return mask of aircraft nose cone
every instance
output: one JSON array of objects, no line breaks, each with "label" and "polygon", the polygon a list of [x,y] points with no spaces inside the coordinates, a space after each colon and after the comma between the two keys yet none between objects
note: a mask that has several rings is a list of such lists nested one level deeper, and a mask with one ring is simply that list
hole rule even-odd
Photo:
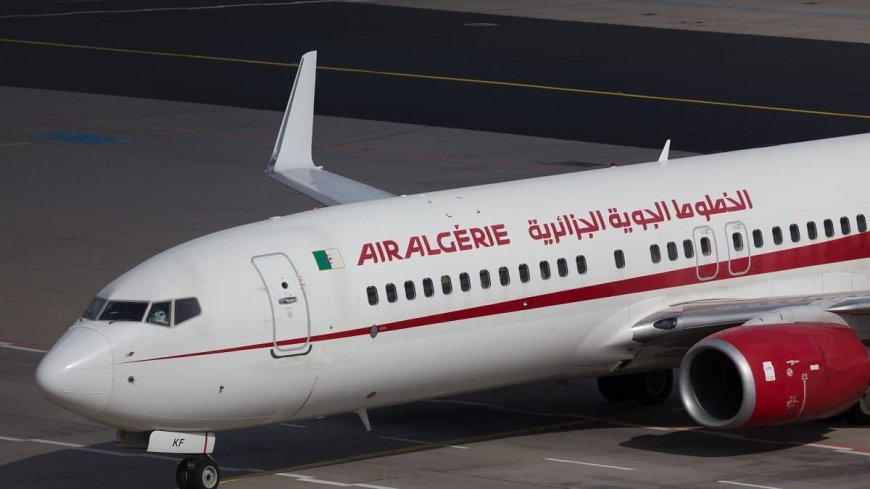
[{"label": "aircraft nose cone", "polygon": [[90,327],[73,327],[67,331],[42,360],[36,369],[36,383],[46,397],[66,408],[86,416],[97,415],[105,409],[108,403],[113,378],[113,359],[109,342],[102,334]]}]

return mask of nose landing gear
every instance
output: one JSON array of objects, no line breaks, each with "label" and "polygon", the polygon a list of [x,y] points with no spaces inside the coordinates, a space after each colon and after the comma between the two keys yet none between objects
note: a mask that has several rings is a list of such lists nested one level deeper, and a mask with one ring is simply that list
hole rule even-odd
[{"label": "nose landing gear", "polygon": [[176,482],[178,489],[216,489],[220,481],[220,472],[217,464],[211,455],[186,458],[179,463],[176,470]]}]

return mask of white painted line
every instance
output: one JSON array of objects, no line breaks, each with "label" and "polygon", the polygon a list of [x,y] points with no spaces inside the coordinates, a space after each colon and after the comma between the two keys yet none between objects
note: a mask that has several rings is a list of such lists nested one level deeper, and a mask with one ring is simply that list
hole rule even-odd
[{"label": "white painted line", "polygon": [[393,437],[381,436],[380,439],[399,441],[416,444],[441,446],[446,447],[460,449],[468,449],[468,447],[462,446],[448,445],[446,444],[429,442],[418,440],[397,437]]},{"label": "white painted line", "polygon": [[351,487],[351,484],[325,480],[310,478],[306,478],[304,479],[299,479],[299,481],[331,486],[344,487]]},{"label": "white painted line", "polygon": [[274,475],[293,478],[301,482],[308,482],[316,484],[327,485],[341,487],[361,487],[371,489],[396,489],[391,487],[361,483],[347,483],[318,479],[311,476],[291,473],[275,473]]},{"label": "white painted line", "polygon": [[813,447],[827,449],[838,451],[849,451],[853,450],[852,448],[836,446],[834,445],[827,445],[823,444],[809,443],[804,446]]},{"label": "white painted line", "polygon": [[46,353],[47,350],[25,345],[8,342],[0,342],[0,348],[37,353]]},{"label": "white painted line", "polygon": [[14,442],[21,442],[26,441],[23,439],[10,437],[0,436],[0,440]]},{"label": "white painted line", "polygon": [[613,469],[627,471],[633,471],[637,469],[628,467],[600,464],[569,460],[551,458],[547,458],[544,460],[561,463],[565,463],[596,467]]},{"label": "white painted line", "polygon": [[73,448],[82,448],[84,445],[73,443],[57,441],[40,439],[29,439],[25,441],[37,443],[68,447]]},{"label": "white painted line", "polygon": [[781,489],[776,487],[759,485],[745,483],[730,481],[720,480],[716,483],[734,485],[738,486],[755,488],[760,489]]},{"label": "white painted line", "polygon": [[287,423],[280,423],[279,425],[281,426],[297,428],[307,428],[307,426],[303,425]]},{"label": "white painted line", "polygon": [[865,456],[870,457],[870,453],[867,452],[855,451],[851,449],[844,449],[842,450],[834,450],[838,453],[842,453],[856,455]]}]

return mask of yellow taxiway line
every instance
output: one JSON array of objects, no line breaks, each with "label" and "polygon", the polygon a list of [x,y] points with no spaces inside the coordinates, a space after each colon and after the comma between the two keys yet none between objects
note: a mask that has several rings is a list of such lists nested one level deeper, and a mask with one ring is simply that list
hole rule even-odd
[{"label": "yellow taxiway line", "polygon": [[[809,115],[870,120],[870,115],[864,114],[817,110],[756,104],[750,104],[713,100],[653,95],[616,91],[600,90],[527,83],[438,75],[329,66],[318,66],[319,70],[326,71],[406,78],[527,89],[636,99],[652,101],[714,106],[742,109],[790,113]],[[131,54],[156,56],[282,67],[297,67],[298,63],[283,62],[242,58],[203,55],[147,50],[121,48],[18,39],[0,38],[0,42],[6,43]]]}]

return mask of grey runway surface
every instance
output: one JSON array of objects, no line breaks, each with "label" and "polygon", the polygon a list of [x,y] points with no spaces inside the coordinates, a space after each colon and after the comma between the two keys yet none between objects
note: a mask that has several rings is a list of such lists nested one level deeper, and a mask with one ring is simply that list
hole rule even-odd
[{"label": "grey runway surface", "polygon": [[[0,253],[2,301],[0,311],[0,488],[170,488],[177,458],[115,448],[113,431],[70,414],[41,398],[33,383],[33,371],[46,345],[52,343],[105,283],[145,258],[175,244],[218,229],[310,208],[314,203],[262,175],[281,118],[278,112],[26,89],[0,88],[0,158],[5,176],[0,182]],[[866,430],[839,423],[810,423],[779,428],[718,433],[693,428],[674,395],[664,406],[651,408],[603,403],[590,380],[563,385],[540,383],[372,410],[373,432],[366,433],[353,414],[220,434],[215,455],[224,469],[224,486],[237,488],[360,487],[379,488],[710,487],[863,488],[870,465],[870,444]],[[399,194],[647,161],[657,158],[657,150],[318,116],[316,122],[315,159],[332,170]]]}]

